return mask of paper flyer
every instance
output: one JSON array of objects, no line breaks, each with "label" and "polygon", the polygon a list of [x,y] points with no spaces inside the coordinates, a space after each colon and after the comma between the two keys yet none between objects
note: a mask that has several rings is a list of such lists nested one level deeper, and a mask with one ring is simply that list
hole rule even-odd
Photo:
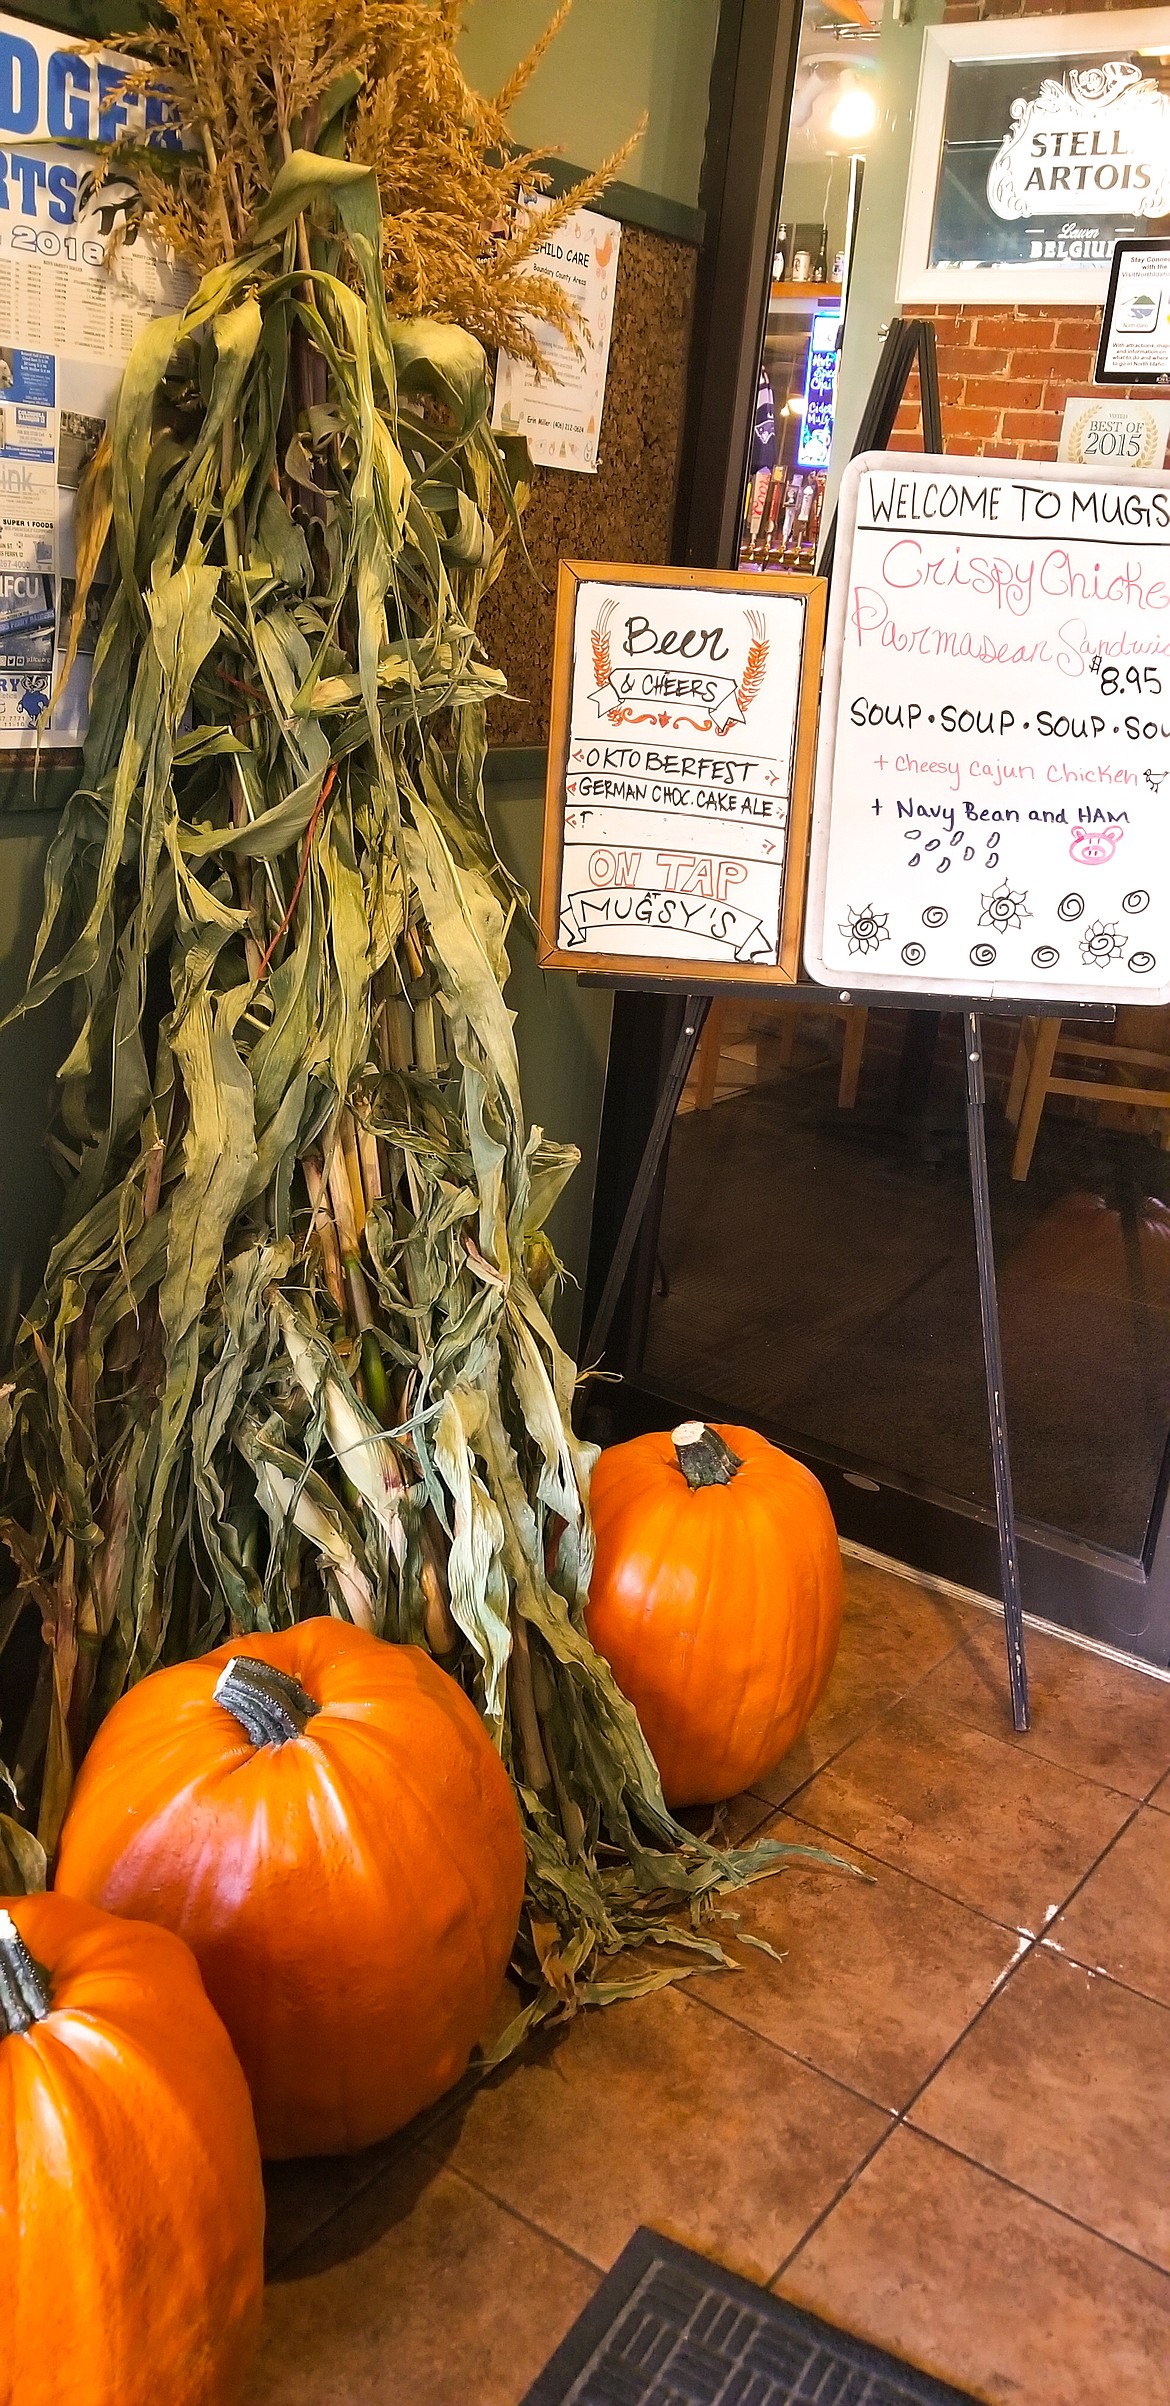
[{"label": "paper flyer", "polygon": [[[498,356],[492,424],[495,431],[526,437],[533,464],[581,473],[596,473],[608,365],[621,230],[617,221],[593,211],[577,210],[534,253],[532,268],[555,278],[580,313],[583,324],[580,355],[566,340],[542,323],[532,322],[547,368],[543,375],[502,349]],[[552,205],[545,199],[528,204],[538,212]]]},{"label": "paper flyer", "polygon": [[142,328],[164,309],[181,307],[191,287],[189,276],[141,231],[138,187],[121,169],[100,181],[96,156],[68,145],[129,135],[138,141],[176,147],[180,138],[173,107],[160,93],[125,94],[126,57],[73,45],[51,29],[0,15],[0,152],[0,749],[75,748],[85,733],[93,640],[84,640],[67,686],[49,715],[55,668],[67,636],[73,589],[72,503],[84,468],[100,440],[127,358]]}]

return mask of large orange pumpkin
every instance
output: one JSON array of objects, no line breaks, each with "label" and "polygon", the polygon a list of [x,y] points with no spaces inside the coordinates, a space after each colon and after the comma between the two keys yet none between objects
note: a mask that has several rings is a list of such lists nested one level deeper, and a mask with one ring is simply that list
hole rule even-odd
[{"label": "large orange pumpkin", "polygon": [[260,2162],[247,2088],[225,2031],[206,1997],[193,1956],[170,1933],[116,1918],[71,1899],[52,1894],[0,1899],[0,2397],[10,2406],[222,2406],[237,2396],[260,2327],[264,2208]]},{"label": "large orange pumpkin", "polygon": [[842,1609],[842,1569],[836,1532],[825,1494],[813,1474],[749,1429],[685,1423],[672,1434],[652,1433],[604,1451],[593,1470],[590,1499],[597,1545],[587,1615],[590,1636],[636,1709],[671,1806],[729,1798],[772,1770],[799,1736],[824,1689],[837,1647]]},{"label": "large orange pumpkin", "polygon": [[165,1923],[188,1940],[235,2045],[252,2091],[262,2150],[275,2157],[358,2149],[388,2135],[447,2090],[461,2075],[499,1991],[517,1928],[525,1877],[524,1841],[510,1781],[471,1702],[421,1649],[385,1643],[347,1623],[319,1618],[153,1674],[122,1698],[99,1731],[81,1772],[62,1835],[56,1885],[125,1913]]}]

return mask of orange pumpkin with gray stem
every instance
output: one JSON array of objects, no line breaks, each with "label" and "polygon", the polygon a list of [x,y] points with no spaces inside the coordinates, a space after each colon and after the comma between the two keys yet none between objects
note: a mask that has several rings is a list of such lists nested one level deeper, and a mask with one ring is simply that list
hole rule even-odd
[{"label": "orange pumpkin with gray stem", "polygon": [[590,1500],[597,1547],[587,1614],[589,1635],[634,1706],[660,1772],[666,1801],[674,1807],[725,1800],[768,1774],[795,1743],[822,1694],[835,1656],[842,1613],[842,1568],[836,1531],[824,1490],[809,1471],[751,1430],[692,1422],[605,1450],[593,1471]]},{"label": "orange pumpkin with gray stem", "polygon": [[525,1880],[525,1853],[517,1803],[507,1774],[470,1699],[418,1648],[385,1642],[347,1623],[321,1617],[152,1674],[116,1703],[87,1755],[66,1819],[58,1862],[57,1887],[176,1930],[190,1943],[248,2077],[263,2153],[276,2157],[357,2150],[389,2135],[457,2081],[497,1999],[516,1933]]},{"label": "orange pumpkin with gray stem", "polygon": [[260,2162],[247,2088],[223,2027],[209,2003],[191,1954],[174,1936],[53,1894],[0,1899],[0,2397],[11,2406],[224,2406],[239,2394],[259,2329],[263,2279],[264,2202]]}]

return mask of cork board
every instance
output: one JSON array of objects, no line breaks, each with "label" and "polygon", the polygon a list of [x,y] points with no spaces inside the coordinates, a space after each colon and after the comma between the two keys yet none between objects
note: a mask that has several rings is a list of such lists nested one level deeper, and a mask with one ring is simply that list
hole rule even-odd
[{"label": "cork board", "polygon": [[625,224],[622,237],[599,470],[595,476],[538,470],[524,524],[535,579],[517,551],[483,604],[478,627],[490,660],[507,672],[511,698],[490,707],[488,736],[494,745],[536,746],[547,743],[558,566],[561,557],[654,564],[666,561],[670,548],[697,256],[691,245]]}]

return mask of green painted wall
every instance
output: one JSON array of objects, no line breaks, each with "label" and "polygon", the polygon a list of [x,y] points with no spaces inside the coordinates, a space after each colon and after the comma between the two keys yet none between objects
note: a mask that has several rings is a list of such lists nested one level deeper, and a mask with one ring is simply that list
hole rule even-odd
[{"label": "green painted wall", "polygon": [[[559,148],[572,163],[594,168],[620,147],[646,112],[650,123],[634,154],[620,171],[622,181],[688,206],[697,204],[704,148],[709,79],[719,0],[575,0],[570,15],[511,114],[513,137],[525,146]],[[553,0],[471,0],[460,45],[463,70],[478,90],[498,92],[517,62],[530,50],[552,14]]]},{"label": "green painted wall", "polygon": [[[718,0],[576,0],[569,19],[512,115],[516,141],[560,149],[575,165],[594,166],[619,147],[645,111],[648,129],[620,175],[623,182],[690,208],[697,204]],[[510,944],[515,967],[508,997],[515,1016],[528,1118],[582,1149],[583,1165],[558,1205],[550,1231],[572,1277],[558,1308],[560,1334],[572,1346],[578,1333],[611,1012],[609,995],[582,987],[567,973],[541,973],[528,934],[518,926]],[[59,1214],[60,1188],[43,1143],[54,1101],[54,1073],[68,1046],[68,1005],[59,1004],[0,1033],[0,1356],[8,1350],[17,1314],[34,1292]],[[0,817],[0,1016],[19,999],[40,913],[42,871],[52,823],[46,816]],[[549,20],[554,0],[471,0],[461,47],[465,70],[479,89],[497,90]],[[538,890],[543,788],[529,757],[499,755],[489,791],[489,807],[501,851],[530,892]],[[79,31],[108,21],[103,0],[49,0],[43,15]],[[26,799],[28,776],[0,767],[0,811]]]},{"label": "green painted wall", "polygon": [[[515,1018],[523,1097],[529,1122],[542,1126],[550,1138],[577,1144],[583,1160],[550,1219],[550,1236],[569,1274],[554,1316],[562,1342],[574,1351],[580,1334],[581,1295],[587,1263],[594,1179],[613,1001],[605,990],[583,986],[571,972],[540,970],[529,929],[517,919],[508,944],[513,967],[507,997]],[[544,792],[543,772],[528,755],[496,754],[487,790],[488,814],[500,854],[526,891],[535,897],[539,888]]]}]

